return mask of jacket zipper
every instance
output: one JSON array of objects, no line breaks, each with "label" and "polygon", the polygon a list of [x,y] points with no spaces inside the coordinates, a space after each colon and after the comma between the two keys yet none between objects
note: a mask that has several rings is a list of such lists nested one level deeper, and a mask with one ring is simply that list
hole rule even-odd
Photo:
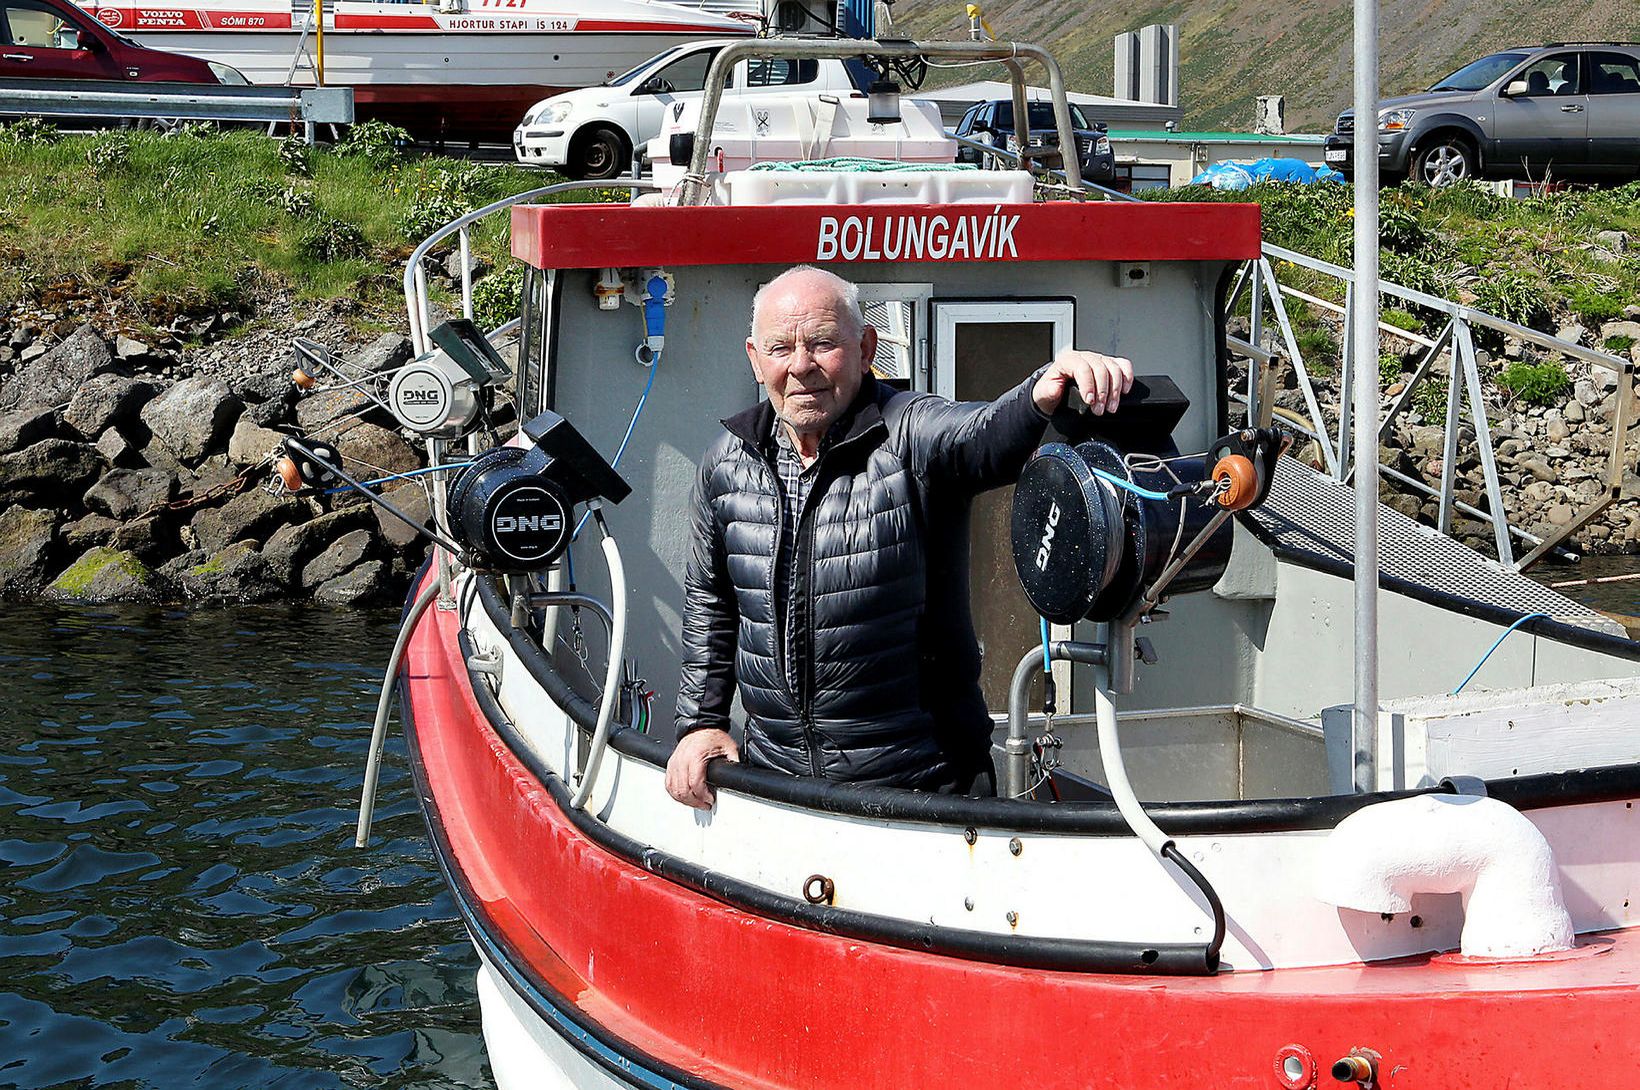
[{"label": "jacket zipper", "polygon": [[797,554],[794,558],[794,565],[801,563],[803,574],[802,595],[805,610],[800,631],[804,642],[798,646],[799,666],[802,682],[798,695],[799,716],[812,776],[821,776],[812,712],[812,699],[814,679],[814,614],[813,573],[814,519],[800,516]]}]

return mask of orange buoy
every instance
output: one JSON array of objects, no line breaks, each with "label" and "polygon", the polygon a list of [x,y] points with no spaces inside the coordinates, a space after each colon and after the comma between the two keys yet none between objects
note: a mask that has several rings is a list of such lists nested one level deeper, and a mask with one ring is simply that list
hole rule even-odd
[{"label": "orange buoy", "polygon": [[278,475],[287,488],[293,492],[302,490],[306,485],[293,459],[286,456],[278,459],[275,463],[275,469]]},{"label": "orange buoy", "polygon": [[291,377],[292,381],[299,388],[304,389],[310,389],[314,386],[316,381],[314,377],[301,368],[298,367],[292,371]]},{"label": "orange buoy", "polygon": [[1215,499],[1221,506],[1232,511],[1239,511],[1251,505],[1258,491],[1257,471],[1251,460],[1244,455],[1232,454],[1221,458],[1214,467],[1212,477],[1222,487]]}]

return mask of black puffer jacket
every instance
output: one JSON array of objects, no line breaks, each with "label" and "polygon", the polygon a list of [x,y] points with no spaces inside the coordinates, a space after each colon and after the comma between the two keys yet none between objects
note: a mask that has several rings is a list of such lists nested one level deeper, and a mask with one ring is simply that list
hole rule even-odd
[{"label": "black puffer jacket", "polygon": [[683,621],[683,667],[677,709],[678,736],[703,728],[727,728],[736,683],[748,716],[743,756],[751,764],[846,782],[938,789],[964,784],[986,765],[991,724],[979,685],[980,657],[969,609],[969,510],[974,494],[1014,481],[1047,425],[1029,396],[1035,375],[993,403],[955,403],[933,396],[898,392],[869,378],[821,459],[798,529],[793,627],[798,676],[790,687],[781,666],[784,635],[777,626],[773,586],[782,507],[774,462],[771,407],[765,403],[725,421],[726,433],[705,453],[697,479]]}]

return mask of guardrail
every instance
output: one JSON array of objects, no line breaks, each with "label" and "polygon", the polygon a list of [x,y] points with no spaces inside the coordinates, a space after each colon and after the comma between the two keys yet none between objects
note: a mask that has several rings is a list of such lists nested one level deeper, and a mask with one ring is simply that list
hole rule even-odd
[{"label": "guardrail", "polygon": [[354,119],[354,100],[352,87],[322,87],[211,85],[184,83],[127,83],[110,81],[29,79],[0,82],[0,114],[93,118],[283,122],[304,124],[310,143],[316,124],[351,124]]}]

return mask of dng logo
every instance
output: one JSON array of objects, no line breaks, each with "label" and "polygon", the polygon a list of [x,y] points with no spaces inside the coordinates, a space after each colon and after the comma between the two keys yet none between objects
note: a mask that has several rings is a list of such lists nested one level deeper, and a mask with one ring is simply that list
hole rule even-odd
[{"label": "dng logo", "polygon": [[1036,555],[1036,565],[1039,570],[1045,571],[1049,560],[1052,544],[1060,514],[1057,503],[1051,502],[1039,549]]},{"label": "dng logo", "polygon": [[558,513],[548,513],[537,515],[511,516],[502,515],[494,518],[493,529],[496,534],[527,532],[538,532],[559,533],[563,528],[563,519]]},{"label": "dng logo", "polygon": [[442,392],[436,388],[418,389],[407,386],[400,391],[400,403],[407,405],[436,405],[442,403]]}]

